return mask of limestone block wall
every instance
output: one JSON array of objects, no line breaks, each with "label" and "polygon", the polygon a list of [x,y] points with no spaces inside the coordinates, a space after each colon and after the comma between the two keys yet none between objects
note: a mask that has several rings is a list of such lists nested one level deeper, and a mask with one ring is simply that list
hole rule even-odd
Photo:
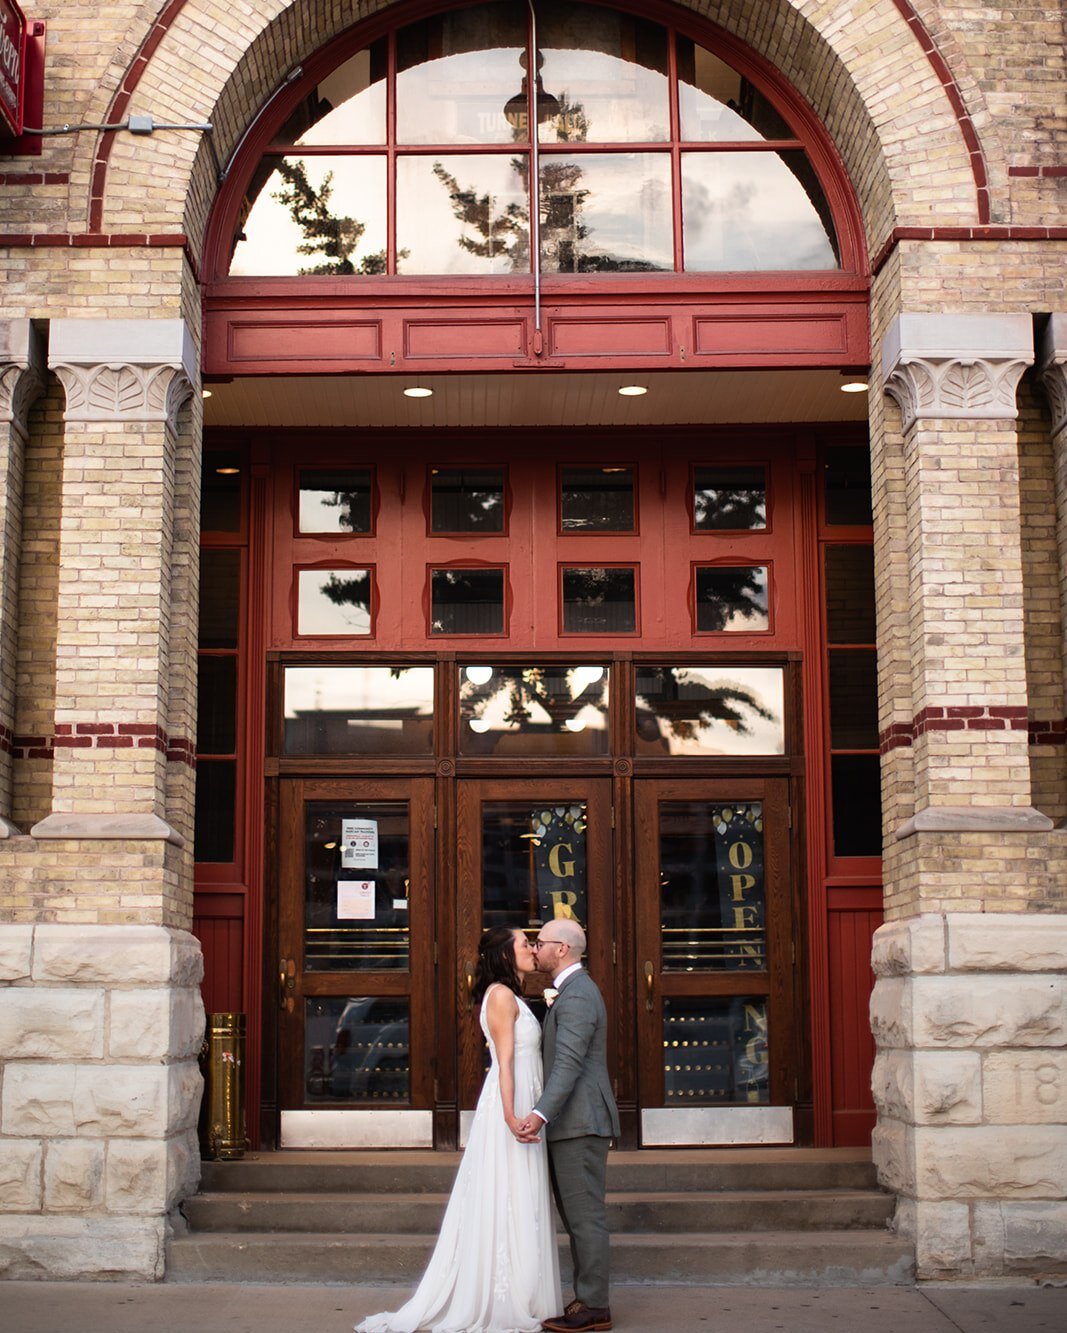
[{"label": "limestone block wall", "polygon": [[183,931],[147,926],[122,928],[36,924],[0,924],[0,1277],[161,1278],[165,1235],[175,1205],[198,1187],[200,1164],[196,1125],[202,1082],[197,1062],[205,1022],[199,991],[203,967],[198,941]]},{"label": "limestone block wall", "polygon": [[918,1274],[922,1279],[973,1274],[1041,1276],[1067,1271],[1067,914],[1009,916],[965,912],[925,914],[883,926],[875,936],[873,963],[877,979],[871,1002],[872,1023],[879,1049],[872,1079],[879,1116],[873,1142],[881,1183],[898,1194],[896,1226],[916,1242]]}]

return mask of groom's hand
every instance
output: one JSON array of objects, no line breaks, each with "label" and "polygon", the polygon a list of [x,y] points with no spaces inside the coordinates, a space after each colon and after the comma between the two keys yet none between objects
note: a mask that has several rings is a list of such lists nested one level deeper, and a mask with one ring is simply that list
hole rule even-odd
[{"label": "groom's hand", "polygon": [[515,1132],[516,1137],[520,1142],[533,1143],[540,1142],[540,1131],[544,1122],[538,1117],[530,1113],[517,1126]]}]

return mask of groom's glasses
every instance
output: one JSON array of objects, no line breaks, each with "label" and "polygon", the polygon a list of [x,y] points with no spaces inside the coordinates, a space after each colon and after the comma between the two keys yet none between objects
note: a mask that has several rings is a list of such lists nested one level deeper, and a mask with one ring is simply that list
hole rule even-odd
[{"label": "groom's glasses", "polygon": [[534,948],[536,949],[548,945],[554,945],[567,947],[563,941],[548,939],[543,939],[539,938],[534,941]]}]

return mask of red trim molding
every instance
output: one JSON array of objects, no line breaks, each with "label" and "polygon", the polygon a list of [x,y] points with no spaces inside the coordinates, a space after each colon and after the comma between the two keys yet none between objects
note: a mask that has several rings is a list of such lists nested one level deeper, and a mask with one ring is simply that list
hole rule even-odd
[{"label": "red trim molding", "polygon": [[1028,177],[1057,178],[1067,177],[1067,165],[1047,165],[1043,166],[1009,166],[1007,174],[1011,177]]},{"label": "red trim molding", "polygon": [[949,241],[988,242],[1031,242],[1067,240],[1067,226],[1024,226],[1003,225],[997,226],[962,227],[895,227],[875,256],[872,266],[872,275],[877,275],[899,243],[906,240],[914,240],[938,242]]},{"label": "red trim molding", "polygon": [[57,724],[54,735],[41,737],[19,735],[13,738],[10,748],[15,759],[39,758],[52,759],[56,750],[68,748],[127,749],[155,749],[165,754],[168,761],[183,762],[195,767],[196,755],[194,744],[186,738],[170,738],[163,729],[154,724],[85,722],[72,724]]},{"label": "red trim molding", "polygon": [[70,176],[69,172],[17,171],[0,172],[0,186],[35,185],[64,185],[69,184]]},{"label": "red trim molding", "polygon": [[902,746],[912,746],[916,737],[931,731],[987,731],[998,730],[1027,731],[1030,744],[1059,744],[1067,741],[1067,720],[1030,721],[1026,706],[950,706],[946,707],[927,707],[915,716],[910,723],[894,723],[882,732],[880,738],[880,753],[884,754]]}]

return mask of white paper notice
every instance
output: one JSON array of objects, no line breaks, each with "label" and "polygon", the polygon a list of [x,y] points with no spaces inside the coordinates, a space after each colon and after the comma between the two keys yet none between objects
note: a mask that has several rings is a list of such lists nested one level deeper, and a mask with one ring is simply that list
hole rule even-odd
[{"label": "white paper notice", "polygon": [[363,819],[342,819],[342,867],[346,869],[367,868],[374,869],[378,868],[378,827],[376,821]]},{"label": "white paper notice", "polygon": [[370,880],[337,881],[337,916],[339,920],[373,920],[375,916],[375,883]]}]

